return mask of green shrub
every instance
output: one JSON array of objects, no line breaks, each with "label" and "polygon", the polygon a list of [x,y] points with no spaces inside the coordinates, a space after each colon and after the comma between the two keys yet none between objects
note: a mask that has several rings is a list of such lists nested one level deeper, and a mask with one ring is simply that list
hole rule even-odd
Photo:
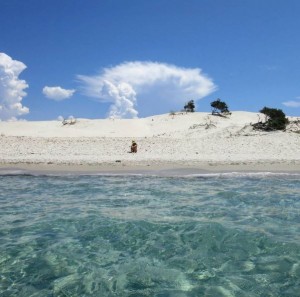
[{"label": "green shrub", "polygon": [[227,104],[219,99],[216,100],[212,102],[211,103],[212,110],[212,114],[217,114],[219,115],[224,114],[228,114],[230,113],[228,108]]},{"label": "green shrub", "polygon": [[185,104],[184,109],[186,112],[194,112],[195,107],[194,100],[191,100],[189,101]]},{"label": "green shrub", "polygon": [[253,127],[258,130],[270,131],[279,130],[285,130],[287,125],[289,122],[284,113],[281,109],[279,109],[264,107],[260,112],[266,115],[266,121],[264,122],[259,122],[255,124],[253,124]]}]

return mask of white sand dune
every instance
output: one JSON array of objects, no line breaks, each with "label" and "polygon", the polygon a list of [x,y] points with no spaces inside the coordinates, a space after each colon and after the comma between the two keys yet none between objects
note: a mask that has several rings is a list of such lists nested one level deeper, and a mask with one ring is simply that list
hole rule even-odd
[{"label": "white sand dune", "polygon": [[[300,134],[290,131],[262,132],[254,131],[250,124],[264,118],[262,114],[247,112],[235,111],[227,118],[215,116],[207,113],[199,113],[177,114],[173,116],[167,114],[138,119],[106,119],[98,120],[78,119],[74,125],[64,125],[58,121],[28,122],[19,121],[13,122],[0,122],[0,162],[5,165],[10,164],[63,164],[103,166],[151,166],[157,164],[176,166],[191,166],[216,165],[221,164],[230,165],[253,164],[267,170],[270,164],[283,164],[286,170],[295,168],[300,170]],[[129,147],[133,138],[138,142],[138,154],[129,154]]]}]

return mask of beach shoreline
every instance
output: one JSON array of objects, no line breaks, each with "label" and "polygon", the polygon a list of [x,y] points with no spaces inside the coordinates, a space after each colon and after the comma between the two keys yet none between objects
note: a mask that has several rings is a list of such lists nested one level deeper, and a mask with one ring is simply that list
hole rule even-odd
[{"label": "beach shoreline", "polygon": [[187,164],[172,162],[166,163],[162,162],[131,163],[127,162],[113,163],[91,164],[85,164],[63,163],[59,164],[35,163],[0,163],[0,175],[11,174],[32,174],[41,175],[45,174],[56,175],[54,174],[63,175],[102,175],[135,175],[133,174],[167,176],[202,175],[229,173],[253,173],[300,174],[300,162],[262,162],[233,162],[229,163],[213,162],[189,163]]},{"label": "beach shoreline", "polygon": [[[258,113],[235,111],[228,117],[220,117],[201,112],[172,115],[166,114],[137,119],[103,119],[99,120],[79,119],[72,125],[64,125],[58,121],[26,122],[0,122],[0,172],[24,171],[29,172],[88,174],[157,174],[162,175],[218,173],[227,172],[300,172],[300,128],[296,119],[290,118],[291,123],[285,131],[257,131],[251,125],[263,116]],[[137,153],[130,153],[130,146],[133,140],[137,142],[138,148]]]}]

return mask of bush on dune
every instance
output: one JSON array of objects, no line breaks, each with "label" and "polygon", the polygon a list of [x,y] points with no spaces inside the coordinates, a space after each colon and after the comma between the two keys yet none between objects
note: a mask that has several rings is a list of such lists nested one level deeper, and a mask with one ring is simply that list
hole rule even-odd
[{"label": "bush on dune", "polygon": [[191,100],[187,102],[184,107],[184,111],[187,112],[194,112],[195,108],[195,105],[194,100]]},{"label": "bush on dune", "polygon": [[227,104],[219,99],[216,100],[212,102],[211,101],[212,113],[214,115],[224,116],[229,114],[229,115],[231,114],[228,108]]},{"label": "bush on dune", "polygon": [[264,122],[261,121],[252,125],[255,130],[271,131],[280,130],[285,130],[287,125],[289,122],[284,113],[281,109],[279,109],[264,107],[260,112],[266,115],[266,121]]}]

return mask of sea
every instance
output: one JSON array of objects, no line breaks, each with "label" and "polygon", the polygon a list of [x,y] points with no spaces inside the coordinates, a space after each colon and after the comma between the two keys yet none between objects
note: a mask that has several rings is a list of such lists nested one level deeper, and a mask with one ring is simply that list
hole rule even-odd
[{"label": "sea", "polygon": [[166,176],[137,174],[127,175],[100,174],[86,175],[67,174],[55,175],[5,173],[0,176],[0,297],[39,297],[129,296],[186,297],[191,296],[232,297],[273,296],[288,297],[300,296],[300,175],[296,173],[225,173]]}]

